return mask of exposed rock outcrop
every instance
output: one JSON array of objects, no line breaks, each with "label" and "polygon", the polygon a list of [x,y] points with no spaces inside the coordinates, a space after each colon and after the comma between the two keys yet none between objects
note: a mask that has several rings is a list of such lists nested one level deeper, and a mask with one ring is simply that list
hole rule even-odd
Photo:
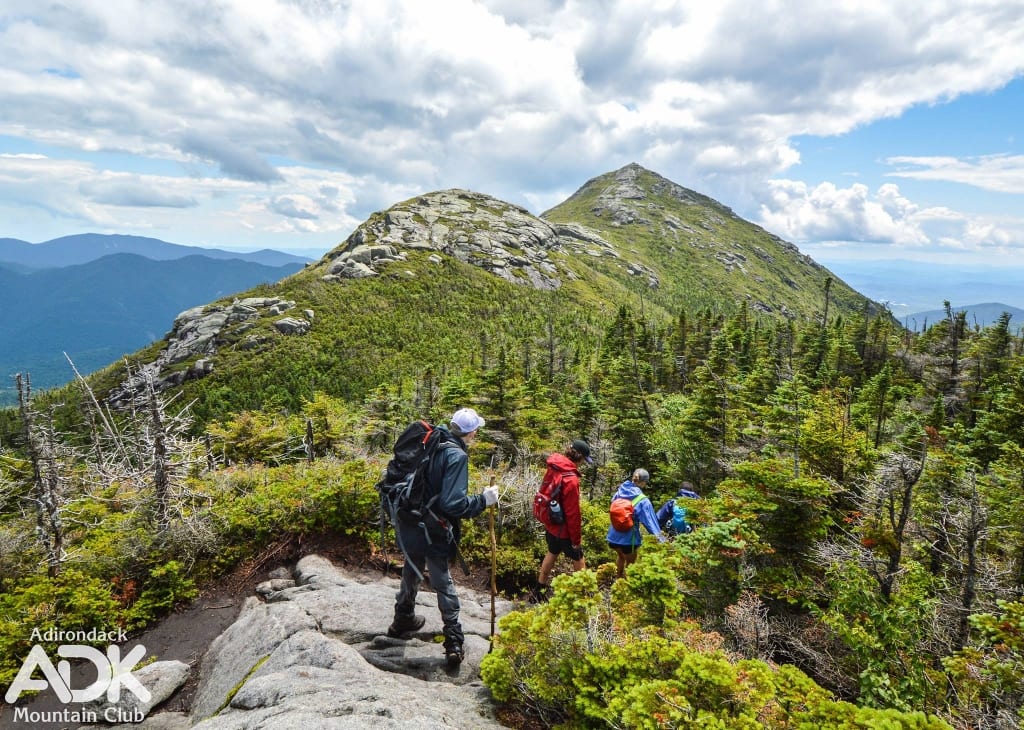
[{"label": "exposed rock outcrop", "polygon": [[[319,555],[302,557],[291,572],[277,571],[255,589],[258,596],[248,597],[235,621],[210,645],[198,668],[199,678],[190,713],[157,711],[138,724],[107,726],[111,730],[186,730],[256,730],[266,728],[320,728],[337,727],[482,729],[505,727],[494,718],[495,704],[479,676],[480,661],[489,649],[490,597],[459,586],[467,658],[456,670],[447,668],[439,638],[442,626],[435,595],[427,589],[419,593],[416,612],[426,618],[425,626],[407,641],[386,637],[399,584],[395,577],[349,573]],[[511,602],[499,598],[495,605],[498,617],[513,609]]]},{"label": "exposed rock outcrop", "polygon": [[[264,316],[275,317],[295,308],[295,302],[273,297],[251,297],[234,300],[230,305],[212,305],[196,307],[182,312],[176,317],[171,331],[167,336],[167,344],[153,361],[142,366],[109,394],[108,401],[115,407],[123,407],[143,392],[150,381],[157,393],[191,379],[203,377],[213,371],[213,359],[200,356],[215,355],[227,332],[240,335],[253,327],[258,319]],[[278,332],[288,335],[302,335],[309,331],[314,315],[313,310],[303,310],[305,318],[286,317],[272,323]],[[174,365],[199,357],[188,368],[175,368]]]},{"label": "exposed rock outcrop", "polygon": [[118,703],[108,703],[105,695],[89,705],[89,709],[105,717],[125,718],[144,717],[154,708],[166,700],[186,682],[191,668],[182,661],[156,661],[131,672],[133,676],[150,694],[150,700],[143,702],[133,691],[121,691]]},{"label": "exposed rock outcrop", "polygon": [[[386,637],[398,586],[397,578],[347,573],[320,556],[310,555],[299,561],[290,577],[280,574],[256,588],[266,600],[249,597],[235,622],[211,644],[201,663],[199,682],[188,718],[180,713],[155,714],[134,728],[194,727],[203,730],[252,730],[270,727],[307,728],[338,726],[388,728],[500,728],[489,692],[479,680],[479,662],[489,649],[490,597],[460,586],[461,618],[466,636],[466,659],[458,669],[448,669],[438,640],[442,627],[434,593],[424,589],[419,595],[417,612],[426,618],[425,626],[408,641]],[[501,598],[496,603],[497,615],[505,615],[513,605]]]},{"label": "exposed rock outcrop", "polygon": [[[346,726],[392,728],[475,728],[502,727],[493,717],[493,705],[479,678],[479,661],[489,648],[490,613],[489,598],[460,587],[467,656],[458,670],[448,670],[437,638],[442,628],[434,594],[425,590],[418,595],[418,610],[428,621],[410,640],[389,639],[384,632],[392,617],[397,578],[348,574],[320,556],[306,556],[295,567],[293,579],[278,577],[260,585],[256,591],[266,596],[266,602],[250,597],[235,623],[212,644],[202,662],[199,684],[190,716],[200,730],[243,730],[270,727],[326,727],[344,716]],[[496,606],[500,615],[511,609],[510,603],[501,599]]]},{"label": "exposed rock outcrop", "polygon": [[550,255],[557,251],[618,258],[615,248],[596,233],[578,225],[553,225],[519,207],[486,195],[458,189],[451,189],[427,194],[393,207],[368,219],[340,246],[330,254],[325,281],[369,277],[381,273],[391,262],[407,260],[407,250],[427,250],[448,254],[464,262],[478,266],[513,283],[549,290],[558,289],[565,279],[575,277],[571,270]]},{"label": "exposed rock outcrop", "polygon": [[287,317],[274,322],[274,327],[283,334],[294,335],[302,335],[309,331],[310,327],[310,322],[301,318]]}]

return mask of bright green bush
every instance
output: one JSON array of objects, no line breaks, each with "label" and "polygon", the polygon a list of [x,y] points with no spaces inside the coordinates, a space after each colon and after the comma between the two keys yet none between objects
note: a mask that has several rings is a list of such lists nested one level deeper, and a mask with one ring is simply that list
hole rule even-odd
[{"label": "bright green bush", "polygon": [[208,430],[215,453],[228,463],[275,463],[283,458],[288,448],[288,441],[296,435],[290,431],[288,419],[280,416],[254,411],[244,411],[222,423],[210,424]]},{"label": "bright green bush", "polygon": [[515,700],[524,702],[539,715],[553,722],[567,719],[577,689],[574,685],[575,664],[601,639],[611,618],[603,593],[598,590],[594,571],[582,571],[577,573],[560,575],[553,580],[554,594],[550,601],[530,611],[510,613],[500,620],[500,633],[495,637],[492,650],[482,661],[480,674],[497,699],[502,701]]},{"label": "bright green bush", "polygon": [[380,466],[360,459],[341,461],[324,459],[311,463],[303,462],[276,467],[258,466],[238,469],[229,476],[229,488],[235,496],[224,495],[225,502],[218,511],[224,520],[226,537],[230,543],[243,548],[246,541],[264,544],[275,535],[334,530],[345,534],[369,536],[378,524],[376,520],[379,498],[374,486],[380,474]]},{"label": "bright green bush", "polygon": [[120,605],[113,596],[110,584],[98,578],[90,576],[73,567],[67,567],[54,579],[40,573],[24,580],[8,592],[0,594],[0,685],[5,687],[10,684],[32,645],[40,642],[49,654],[57,646],[31,639],[34,628],[42,632],[51,628],[66,631],[94,629],[108,631],[121,627]]},{"label": "bright green bush", "polygon": [[675,580],[670,569],[671,548],[656,557],[648,554],[608,590],[600,589],[609,571],[584,571],[555,578],[552,600],[526,611],[514,612],[503,618],[492,650],[481,662],[481,677],[497,699],[530,709],[546,725],[568,728],[609,727],[648,728],[717,728],[751,730],[762,728],[886,728],[924,730],[949,728],[942,720],[920,713],[862,708],[834,700],[830,694],[793,666],[773,667],[759,660],[738,660],[724,652],[722,636],[704,631],[683,616],[683,598],[671,596]]},{"label": "bright green bush", "polygon": [[168,612],[180,603],[190,600],[199,594],[192,577],[180,562],[172,560],[153,569],[145,581],[141,594],[128,610],[124,622],[128,629],[142,628]]}]

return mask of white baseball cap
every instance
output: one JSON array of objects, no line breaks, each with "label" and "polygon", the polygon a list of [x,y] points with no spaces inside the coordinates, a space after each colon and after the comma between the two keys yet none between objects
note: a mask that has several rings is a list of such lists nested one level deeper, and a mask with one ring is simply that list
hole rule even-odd
[{"label": "white baseball cap", "polygon": [[485,425],[485,421],[473,408],[462,408],[455,412],[451,419],[451,425],[455,427],[461,434],[467,434],[477,430]]}]

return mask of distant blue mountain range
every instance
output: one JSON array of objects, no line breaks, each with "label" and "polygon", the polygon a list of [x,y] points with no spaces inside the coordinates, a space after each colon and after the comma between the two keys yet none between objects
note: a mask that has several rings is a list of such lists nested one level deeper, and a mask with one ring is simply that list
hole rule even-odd
[{"label": "distant blue mountain range", "polygon": [[187,309],[249,289],[261,283],[277,281],[303,268],[311,259],[272,250],[243,253],[174,244],[150,238],[116,235],[83,234],[35,244],[8,238],[0,239],[0,287],[4,300],[0,312],[0,407],[15,403],[14,373],[29,374],[34,391],[51,388],[68,382],[75,376],[63,353],[67,353],[82,374],[93,372],[165,336],[177,315]]},{"label": "distant blue mountain range", "polygon": [[1012,308],[1024,308],[1024,267],[1005,261],[994,262],[991,266],[970,266],[899,260],[827,260],[819,261],[851,287],[875,301],[886,303],[895,316],[901,320],[906,316],[942,309],[945,300],[959,308],[981,306],[966,304],[974,302],[1000,302]]},{"label": "distant blue mountain range", "polygon": [[[1016,332],[1024,327],[1024,309],[1000,303],[984,303],[980,304],[961,306],[951,306],[952,310],[957,312],[965,311],[967,325],[972,328],[982,328],[996,323],[1001,315],[1005,312],[1011,315],[1009,326],[1011,332]],[[938,309],[899,316],[899,321],[908,329],[920,332],[946,318],[946,313],[944,309]]]},{"label": "distant blue mountain range", "polygon": [[1014,333],[1024,325],[1024,268],[1003,262],[992,266],[970,266],[901,260],[837,260],[823,262],[826,267],[850,286],[873,300],[887,304],[896,318],[909,329],[919,332],[945,318],[944,302],[949,301],[954,311],[966,311],[969,326],[984,327],[993,324],[1004,311],[1011,313],[1010,328]]},{"label": "distant blue mountain range", "polygon": [[57,238],[39,244],[11,238],[0,238],[0,265],[7,264],[12,268],[23,270],[33,270],[66,266],[85,263],[113,254],[134,254],[156,261],[174,260],[193,255],[199,255],[218,260],[235,259],[270,266],[282,266],[288,264],[305,264],[312,259],[268,249],[247,253],[169,243],[158,239],[127,235],[110,235],[88,233]]}]

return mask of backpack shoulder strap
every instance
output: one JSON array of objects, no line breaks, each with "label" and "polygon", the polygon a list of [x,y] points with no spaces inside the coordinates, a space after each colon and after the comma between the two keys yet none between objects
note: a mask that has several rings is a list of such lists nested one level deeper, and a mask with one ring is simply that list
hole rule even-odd
[{"label": "backpack shoulder strap", "polygon": [[432,486],[430,478],[433,472],[435,460],[440,454],[447,449],[455,446],[455,444],[449,440],[439,436],[437,441],[433,443],[424,465],[424,477],[428,486]]},{"label": "backpack shoulder strap", "polygon": [[[631,504],[635,510],[638,505],[645,499],[647,499],[646,494],[641,493],[635,497],[631,500]],[[639,533],[640,525],[640,520],[634,517],[632,529]]]},{"label": "backpack shoulder strap", "polygon": [[[561,492],[566,474],[565,471],[552,467],[550,471],[554,474],[551,479],[547,484],[546,490],[543,481],[540,490],[548,499],[555,499]],[[547,474],[544,475],[546,480]]]},{"label": "backpack shoulder strap", "polygon": [[562,489],[563,489],[566,472],[562,471],[558,471],[556,476],[553,480],[554,485],[550,493],[552,499],[561,496]]}]

